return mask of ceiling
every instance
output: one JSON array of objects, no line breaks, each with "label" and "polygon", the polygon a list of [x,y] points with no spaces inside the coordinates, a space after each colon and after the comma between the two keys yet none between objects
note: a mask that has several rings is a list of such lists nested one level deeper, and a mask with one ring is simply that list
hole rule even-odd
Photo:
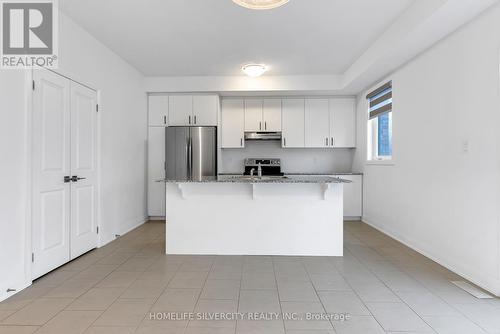
[{"label": "ceiling", "polygon": [[60,0],[59,5],[62,10],[85,29],[140,71],[146,76],[220,76],[241,75],[240,67],[246,62],[263,62],[270,66],[269,75],[281,76],[296,75],[336,75],[345,73],[365,52],[415,1],[411,0],[293,0],[281,8],[264,11],[254,11],[237,6],[230,0],[144,0],[140,1],[124,0]]}]

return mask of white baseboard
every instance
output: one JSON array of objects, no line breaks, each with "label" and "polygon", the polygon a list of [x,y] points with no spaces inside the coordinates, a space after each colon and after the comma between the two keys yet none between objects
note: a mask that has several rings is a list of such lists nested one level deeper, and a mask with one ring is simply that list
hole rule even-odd
[{"label": "white baseboard", "polygon": [[358,216],[344,216],[344,222],[362,221],[362,217]]},{"label": "white baseboard", "polygon": [[32,282],[29,282],[24,284],[19,287],[15,287],[16,289],[16,291],[11,292],[7,293],[6,290],[7,289],[2,289],[2,291],[0,295],[0,302],[1,302],[11,297],[20,292],[26,288],[30,286],[31,286]]},{"label": "white baseboard", "polygon": [[163,221],[165,220],[165,216],[151,216],[150,215],[149,220],[156,221]]},{"label": "white baseboard", "polygon": [[500,297],[500,281],[486,277],[481,277],[477,274],[472,272],[466,268],[462,267],[460,264],[451,262],[443,259],[438,255],[434,255],[432,251],[423,250],[423,248],[415,245],[414,243],[398,233],[379,226],[367,217],[363,215],[362,222],[387,235],[403,244],[426,257],[441,265],[451,271],[461,276],[480,287],[496,296]]},{"label": "white baseboard", "polygon": [[121,229],[118,229],[116,233],[117,234],[121,236],[122,236],[133,230],[147,222],[149,219],[150,218],[146,216],[144,217],[139,218],[133,221],[136,223],[134,223],[130,226],[127,226]]},{"label": "white baseboard", "polygon": [[122,236],[135,229],[143,224],[149,220],[149,217],[142,217],[133,221],[132,225],[126,225],[126,227],[121,229],[119,229],[112,235],[108,235],[107,237],[100,241],[98,248],[102,247],[116,239],[115,235],[119,235]]}]

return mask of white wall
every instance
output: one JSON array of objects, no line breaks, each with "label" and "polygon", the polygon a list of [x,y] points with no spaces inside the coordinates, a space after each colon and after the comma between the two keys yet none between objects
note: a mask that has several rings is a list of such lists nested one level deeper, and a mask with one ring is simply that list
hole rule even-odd
[{"label": "white wall", "polygon": [[[358,144],[360,148],[355,155],[354,168],[364,171],[364,221],[397,238],[442,264],[495,294],[500,295],[499,218],[500,200],[500,103],[499,66],[500,44],[500,6],[497,5],[390,76],[393,82],[393,126],[394,166],[366,165],[366,121],[367,105],[364,92],[359,96],[358,111]],[[463,143],[469,141],[470,152],[463,152]]]},{"label": "white wall", "polygon": [[25,220],[27,176],[26,163],[26,110],[25,106],[26,96],[24,71],[12,70],[0,70],[0,153],[1,157],[0,164],[0,301],[4,298],[7,288],[22,288],[25,284]]},{"label": "white wall", "polygon": [[[60,67],[58,71],[99,90],[101,99],[100,126],[101,197],[100,204],[101,242],[111,241],[115,234],[121,234],[145,220],[146,214],[145,168],[146,158],[146,96],[143,89],[143,78],[141,74],[83,30],[65,15],[60,13],[59,53]],[[0,70],[0,151],[2,158],[0,165],[1,184],[0,191],[0,301],[8,296],[5,291],[9,288],[21,289],[31,281],[28,261],[31,250],[30,239],[26,232],[30,223],[26,213],[26,200],[29,196],[27,181],[28,169],[27,154],[27,91],[24,71],[12,70]]]},{"label": "white wall", "polygon": [[314,173],[331,174],[335,172],[351,172],[353,154],[354,150],[350,149],[313,149],[309,148],[282,149],[280,141],[266,141],[262,142],[256,141],[246,141],[244,149],[222,149],[221,160],[220,173],[240,173],[244,172],[243,161],[246,158],[281,158],[282,162],[282,171],[286,173]]},{"label": "white wall", "polygon": [[104,223],[101,237],[108,241],[116,234],[124,233],[146,217],[146,197],[145,184],[146,176],[147,100],[143,85],[143,75],[123,60],[77,25],[64,14],[60,28],[60,68],[72,76],[100,90],[101,152],[101,218]]}]

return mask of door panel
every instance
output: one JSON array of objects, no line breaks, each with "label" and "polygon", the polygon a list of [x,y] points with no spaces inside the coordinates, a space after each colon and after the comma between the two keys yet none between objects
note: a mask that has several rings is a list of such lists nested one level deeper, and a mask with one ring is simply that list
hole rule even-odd
[{"label": "door panel", "polygon": [[330,143],[329,108],[329,101],[326,99],[306,99],[305,104],[305,146],[312,148],[321,148],[328,147]]},{"label": "door panel", "polygon": [[40,201],[41,215],[40,219],[41,225],[41,243],[40,247],[43,252],[53,250],[57,251],[57,247],[64,247],[67,239],[66,235],[67,231],[66,221],[66,192],[63,186],[62,188],[40,193]]},{"label": "door panel", "polygon": [[71,242],[70,250],[71,258],[75,258],[97,246],[97,170],[96,166],[97,152],[97,114],[96,110],[97,98],[96,92],[75,82],[71,82],[71,175],[80,179],[71,183],[71,226],[70,230]]},{"label": "door panel", "polygon": [[282,142],[283,147],[288,148],[303,147],[305,146],[304,123],[304,99],[284,99],[282,102],[282,133],[283,137]]},{"label": "door panel", "polygon": [[32,233],[32,245],[34,256],[32,275],[33,279],[43,275],[70,260],[69,250],[70,192],[70,184],[64,182],[64,177],[70,175],[70,108],[69,103],[70,85],[69,80],[47,70],[37,70],[32,73],[36,88],[33,97],[33,156]]},{"label": "door panel", "polygon": [[188,127],[168,127],[166,130],[166,174],[167,179],[180,180],[187,180],[189,175],[188,164],[188,145],[190,132]]},{"label": "door panel", "polygon": [[168,96],[161,96],[153,95],[148,97],[148,122],[149,126],[167,126],[168,106]]},{"label": "door panel", "polygon": [[168,122],[169,126],[182,126],[191,125],[193,122],[192,116],[193,110],[193,97],[190,95],[170,95],[169,98],[169,113]]},{"label": "door panel", "polygon": [[245,108],[244,113],[245,121],[244,119],[245,125],[245,131],[253,132],[254,131],[263,131],[263,125],[262,121],[263,117],[263,100],[258,100],[250,99],[245,101]]},{"label": "door panel", "polygon": [[244,148],[244,100],[236,100],[230,99],[222,101],[221,121],[222,125],[222,131],[221,135],[222,139],[222,148]]},{"label": "door panel", "polygon": [[162,127],[149,127],[148,142],[148,216],[161,217],[165,216],[165,188],[164,184],[156,181],[165,178],[165,138],[166,130]]},{"label": "door panel", "polygon": [[355,108],[355,100],[351,98],[337,98],[330,100],[330,122],[331,141],[334,147],[339,147],[352,148],[356,146],[356,141],[355,137],[356,133]]},{"label": "door panel", "polygon": [[264,123],[263,130],[270,132],[278,132],[282,130],[282,103],[281,99],[265,99],[263,102],[263,119]]},{"label": "door panel", "polygon": [[216,141],[216,127],[191,127],[191,157],[192,161],[191,166],[191,176],[193,180],[201,180],[205,177],[215,177],[217,173],[216,169],[217,159],[216,150],[217,152]]},{"label": "door panel", "polygon": [[218,103],[219,101],[217,96],[213,95],[200,95],[198,96],[193,96],[193,125],[208,126],[217,126]]}]

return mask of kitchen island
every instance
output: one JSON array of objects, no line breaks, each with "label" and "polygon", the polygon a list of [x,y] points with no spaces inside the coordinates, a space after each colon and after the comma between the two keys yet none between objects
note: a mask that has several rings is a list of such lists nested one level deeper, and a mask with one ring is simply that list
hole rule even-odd
[{"label": "kitchen island", "polygon": [[260,255],[323,256],[343,256],[343,183],[348,181],[333,177],[305,176],[289,177],[261,177],[221,176],[192,181],[164,180],[166,188],[166,254]]}]

